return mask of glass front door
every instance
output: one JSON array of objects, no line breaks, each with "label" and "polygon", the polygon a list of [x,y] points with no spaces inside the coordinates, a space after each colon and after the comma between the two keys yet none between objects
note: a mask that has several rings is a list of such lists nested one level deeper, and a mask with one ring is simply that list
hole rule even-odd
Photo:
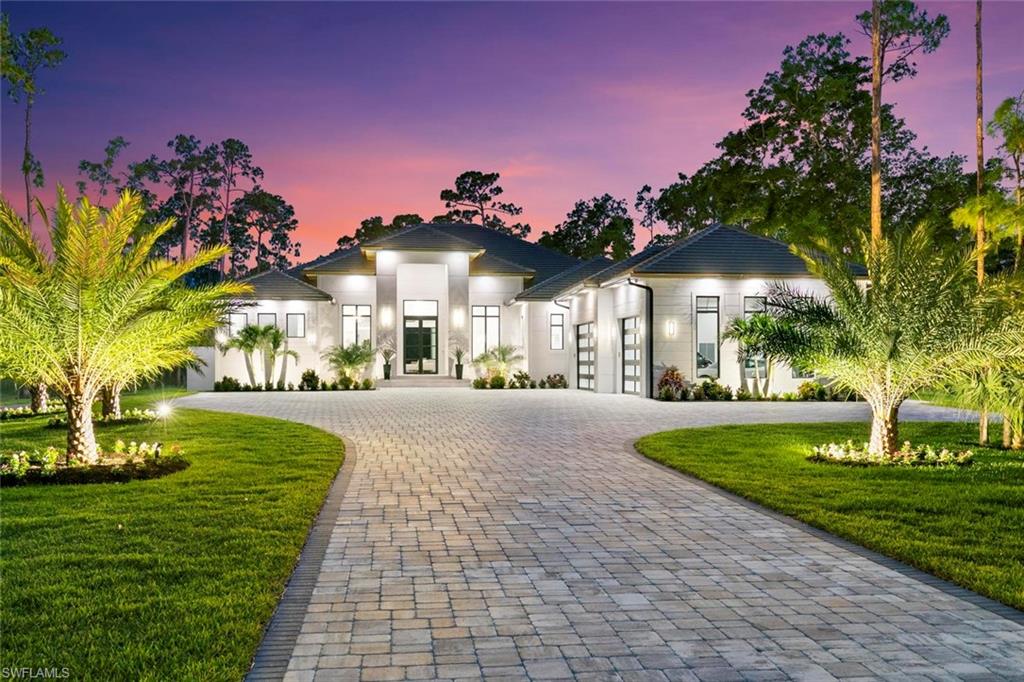
[{"label": "glass front door", "polygon": [[404,374],[438,374],[438,322],[437,317],[404,317]]}]

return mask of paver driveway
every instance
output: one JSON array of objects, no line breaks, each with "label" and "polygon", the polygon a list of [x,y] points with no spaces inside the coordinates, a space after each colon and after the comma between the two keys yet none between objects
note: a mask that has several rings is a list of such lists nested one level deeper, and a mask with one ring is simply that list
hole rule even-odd
[{"label": "paver driveway", "polygon": [[[898,678],[902,680],[1024,678],[1024,626],[847,549],[630,455],[625,445],[642,434],[674,427],[728,422],[809,421],[864,418],[863,404],[667,404],[627,397],[563,391],[473,391],[461,389],[394,389],[354,394],[202,394],[182,400],[186,405],[276,416],[311,424],[348,437],[356,458],[341,506],[332,519],[329,543],[287,664],[287,679],[554,678],[726,680]],[[953,412],[908,404],[903,417],[952,418]]]}]

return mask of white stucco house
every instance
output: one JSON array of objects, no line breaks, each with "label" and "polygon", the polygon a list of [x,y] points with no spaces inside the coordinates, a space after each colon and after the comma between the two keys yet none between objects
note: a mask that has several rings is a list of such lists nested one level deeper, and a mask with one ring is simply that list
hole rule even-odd
[{"label": "white stucco house", "polygon": [[[414,225],[367,244],[336,251],[285,272],[272,270],[248,278],[255,294],[235,311],[217,336],[222,341],[247,324],[275,324],[285,331],[289,348],[299,353],[298,363],[289,360],[284,380],[297,383],[303,370],[313,368],[323,377],[331,376],[320,354],[331,345],[369,341],[375,347],[388,340],[397,348],[391,376],[455,376],[451,349],[459,344],[471,358],[500,343],[516,346],[524,357],[521,368],[536,378],[563,373],[573,389],[653,397],[653,388],[666,366],[676,366],[689,381],[711,376],[737,389],[754,371],[739,360],[735,344],[721,339],[730,319],[761,310],[768,284],[782,279],[807,292],[825,293],[825,285],[810,276],[802,259],[792,254],[786,244],[731,227],[716,225],[669,245],[651,247],[617,263],[604,258],[582,261],[477,225],[452,223]],[[235,350],[224,354],[211,348],[200,353],[207,365],[202,373],[190,372],[190,387],[203,391],[226,375],[248,382],[243,356]],[[793,391],[805,378],[782,366],[776,370],[773,391]],[[384,374],[380,357],[367,373],[380,380]],[[466,379],[475,376],[467,358]]]}]

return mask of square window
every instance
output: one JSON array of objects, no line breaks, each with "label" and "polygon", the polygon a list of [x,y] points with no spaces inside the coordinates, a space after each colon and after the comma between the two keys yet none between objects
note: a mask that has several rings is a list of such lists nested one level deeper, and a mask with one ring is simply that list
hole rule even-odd
[{"label": "square window", "polygon": [[259,326],[276,326],[277,322],[275,321],[277,320],[276,313],[258,313],[257,321]]},{"label": "square window", "polygon": [[305,315],[301,313],[290,313],[286,315],[287,336],[290,338],[300,338],[305,337]]}]

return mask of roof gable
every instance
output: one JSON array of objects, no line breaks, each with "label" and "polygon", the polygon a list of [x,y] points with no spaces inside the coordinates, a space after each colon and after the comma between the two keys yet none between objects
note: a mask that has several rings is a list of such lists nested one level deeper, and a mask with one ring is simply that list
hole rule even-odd
[{"label": "roof gable", "polygon": [[608,268],[613,263],[605,257],[601,256],[589,260],[580,262],[575,266],[538,284],[533,285],[516,296],[516,300],[528,301],[533,300],[543,301],[552,300],[578,285],[583,283],[593,275]]}]

